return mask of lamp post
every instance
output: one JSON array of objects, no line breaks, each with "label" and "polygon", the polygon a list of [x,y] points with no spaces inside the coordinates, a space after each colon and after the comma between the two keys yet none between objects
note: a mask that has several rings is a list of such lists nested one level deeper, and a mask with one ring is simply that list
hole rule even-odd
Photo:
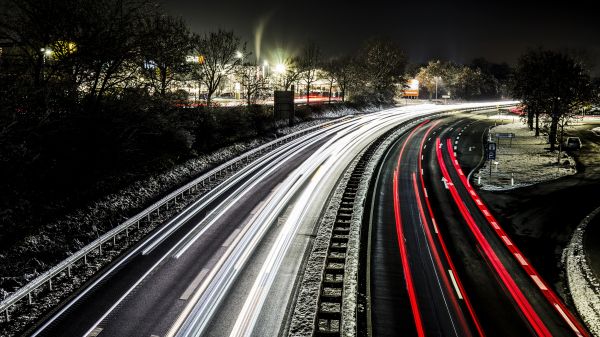
[{"label": "lamp post", "polygon": [[441,78],[438,76],[436,76],[434,77],[435,81],[435,98],[437,101],[438,97],[438,80]]},{"label": "lamp post", "polygon": [[269,65],[268,61],[265,60],[263,63],[262,70],[263,78],[267,77],[266,76],[266,69],[267,69]]}]

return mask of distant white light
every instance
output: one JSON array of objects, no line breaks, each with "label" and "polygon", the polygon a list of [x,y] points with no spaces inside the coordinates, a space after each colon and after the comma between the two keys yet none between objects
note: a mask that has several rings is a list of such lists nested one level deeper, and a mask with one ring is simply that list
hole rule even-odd
[{"label": "distant white light", "polygon": [[284,73],[286,71],[286,67],[285,64],[280,63],[275,66],[275,70],[273,70],[277,73]]},{"label": "distant white light", "polygon": [[238,51],[236,53],[236,57],[240,59],[242,59],[244,56],[242,52]]}]

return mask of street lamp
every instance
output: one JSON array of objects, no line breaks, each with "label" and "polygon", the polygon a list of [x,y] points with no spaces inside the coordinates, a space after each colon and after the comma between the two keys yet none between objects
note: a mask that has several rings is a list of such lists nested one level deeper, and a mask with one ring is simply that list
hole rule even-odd
[{"label": "street lamp", "polygon": [[277,73],[281,74],[285,72],[286,71],[286,67],[285,64],[280,63],[276,65],[274,71]]},{"label": "street lamp", "polygon": [[437,101],[438,97],[438,80],[441,78],[438,76],[436,76],[434,77],[435,81],[435,98]]},{"label": "street lamp", "polygon": [[241,51],[237,51],[236,53],[236,57],[239,59],[243,59],[244,56],[242,52]]},{"label": "street lamp", "polygon": [[45,78],[45,69],[46,58],[51,56],[52,54],[52,50],[49,48],[41,48],[40,51],[42,54],[43,59],[42,66],[42,80],[46,79]]},{"label": "street lamp", "polygon": [[263,63],[262,70],[263,78],[266,77],[266,69],[267,69],[269,65],[268,61],[265,60]]}]

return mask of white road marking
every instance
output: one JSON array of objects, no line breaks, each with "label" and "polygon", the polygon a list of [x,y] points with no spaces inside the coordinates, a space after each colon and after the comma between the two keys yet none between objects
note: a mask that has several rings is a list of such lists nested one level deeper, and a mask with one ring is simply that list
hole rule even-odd
[{"label": "white road marking", "polygon": [[187,288],[181,296],[180,299],[185,301],[188,300],[191,295],[196,288],[210,270],[210,269],[205,268],[200,271],[200,272],[195,278],[192,282]]},{"label": "white road marking", "polygon": [[228,247],[233,241],[238,234],[239,234],[240,230],[238,227],[236,230],[234,230],[223,244],[222,246],[224,247]]},{"label": "white road marking", "polygon": [[546,286],[544,285],[537,275],[530,275],[531,277],[539,288],[542,290],[547,290]]},{"label": "white road marking", "polygon": [[463,297],[458,286],[452,271],[450,268],[448,271],[450,275],[450,277],[456,292],[459,298],[460,299],[461,299],[462,301]]},{"label": "white road marking", "polygon": [[577,335],[578,336],[582,336],[582,335],[577,328],[573,323],[568,317],[562,309],[557,303],[554,303],[555,308],[558,310],[561,315],[567,322],[571,328],[573,330],[574,330]]},{"label": "white road marking", "polygon": [[103,330],[103,328],[97,327],[96,328],[92,330],[89,334],[86,335],[86,337],[97,337]]},{"label": "white road marking", "polygon": [[508,237],[504,235],[501,237],[507,245],[511,246],[512,244],[512,243]]},{"label": "white road marking", "polygon": [[518,253],[514,253],[515,256],[522,265],[528,265],[528,264],[522,256],[522,255]]}]

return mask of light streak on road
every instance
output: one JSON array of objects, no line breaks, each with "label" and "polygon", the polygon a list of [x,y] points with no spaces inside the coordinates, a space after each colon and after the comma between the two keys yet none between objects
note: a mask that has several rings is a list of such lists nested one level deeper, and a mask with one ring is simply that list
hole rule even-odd
[{"label": "light streak on road", "polygon": [[[523,254],[511,240],[506,233],[498,224],[498,222],[493,216],[485,204],[481,200],[477,193],[469,183],[463,173],[460,177],[461,182],[475,203],[495,232],[502,240],[505,244],[507,248],[519,263],[541,291],[544,296],[552,305],[577,336],[585,337],[590,336],[570,311],[566,307],[562,301],[543,279],[537,271],[527,260]],[[449,137],[447,140],[447,151],[451,158],[456,158],[456,154],[450,146],[452,141]],[[456,171],[461,170],[457,160],[453,160],[453,164]]]},{"label": "light streak on road", "polygon": [[[459,210],[482,250],[486,258],[497,274],[527,320],[538,336],[546,337],[552,336],[549,330],[523,294],[512,277],[508,272],[487,240],[477,225],[460,196],[454,184],[448,186],[451,195],[459,209]],[[443,157],[441,147],[442,145],[438,137],[436,140],[436,148],[438,163],[443,175],[447,181],[452,182]]]},{"label": "light streak on road", "polygon": [[[450,267],[449,271],[454,287],[455,287],[460,299],[464,300],[465,304],[474,324],[478,334],[480,337],[484,337],[485,333],[477,316],[470,300],[459,276],[455,271],[457,270],[452,259],[451,258],[445,243],[442,233],[438,230],[437,225],[429,197],[426,189],[423,175],[420,175],[420,182],[425,198],[425,203],[435,232],[447,262]],[[431,137],[429,135],[433,129],[437,126],[439,122],[434,122],[427,130],[421,141],[419,152],[419,156],[421,159],[418,163],[419,170],[423,173],[422,162],[424,157],[423,155],[423,151],[426,147],[425,140],[431,141]]]},{"label": "light streak on road", "polygon": [[[32,334],[37,336],[94,289],[135,257],[142,255],[152,259],[148,270],[143,272],[140,278],[134,278],[123,293],[118,295],[108,311],[104,312],[88,332],[94,330],[126,298],[161,265],[165,263],[175,253],[177,257],[187,252],[213,222],[228,211],[233,211],[231,205],[235,203],[237,195],[252,187],[255,182],[263,181],[287,160],[306,149],[317,141],[332,137],[327,143],[330,148],[328,152],[325,146],[316,151],[308,160],[285,180],[244,227],[240,229],[239,233],[227,248],[219,261],[202,280],[201,284],[188,301],[185,311],[180,315],[169,334],[183,336],[199,336],[202,332],[202,328],[194,327],[190,322],[203,320],[204,328],[225,297],[236,278],[276,218],[289,204],[289,200],[302,194],[308,182],[328,159],[325,153],[332,155],[333,148],[339,153],[338,160],[347,163],[373,140],[399,123],[429,114],[448,110],[476,107],[485,104],[464,104],[448,106],[425,105],[391,109],[354,118],[304,136],[278,148],[250,164],[205,195],[156,231],[106,271],[98,276],[94,281],[53,315]],[[226,196],[225,201],[216,207],[171,247],[166,247],[166,254],[155,256],[155,248],[164,243],[181,227],[218,198]],[[264,268],[274,275],[278,271],[277,263]],[[329,193],[324,187],[319,193]],[[485,105],[492,107],[498,103],[490,103]],[[323,175],[324,179],[331,179],[330,175]],[[191,327],[186,330],[181,327]]]}]

